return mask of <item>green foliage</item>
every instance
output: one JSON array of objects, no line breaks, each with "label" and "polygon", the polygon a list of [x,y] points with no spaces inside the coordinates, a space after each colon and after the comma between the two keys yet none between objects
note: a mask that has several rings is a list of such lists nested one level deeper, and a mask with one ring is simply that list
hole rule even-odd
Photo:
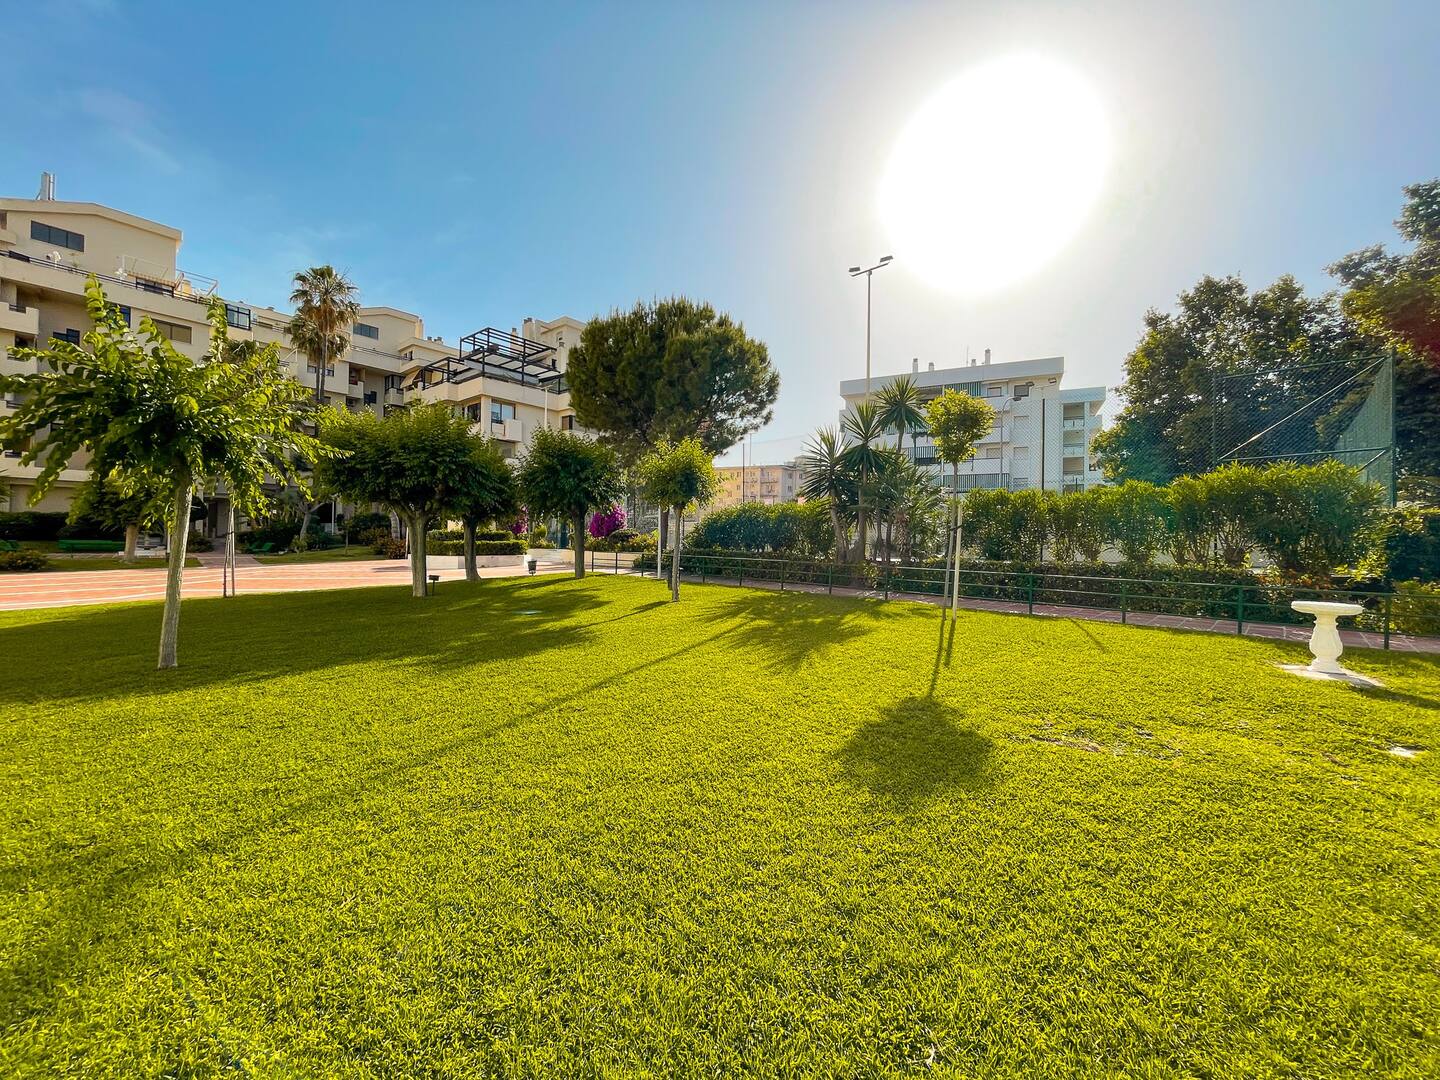
[{"label": "green foliage", "polygon": [[1440,508],[1424,506],[1416,503],[1401,503],[1392,508],[1382,508],[1377,514],[1370,536],[1368,550],[1360,563],[1360,572],[1376,577],[1384,577],[1392,580],[1429,582],[1440,581]]},{"label": "green foliage", "polygon": [[937,455],[943,462],[954,464],[962,463],[973,456],[976,444],[993,430],[995,414],[993,408],[983,400],[948,388],[926,404],[925,411],[929,430],[936,447]]},{"label": "green foliage", "polygon": [[1440,582],[1399,581],[1395,585],[1395,594],[1390,613],[1392,632],[1427,637],[1440,637]]},{"label": "green foliage", "polygon": [[543,428],[536,431],[519,476],[520,491],[532,517],[558,517],[570,521],[583,520],[588,514],[617,500],[621,494],[621,478],[617,460],[613,450],[572,433]]},{"label": "green foliage", "polygon": [[824,499],[818,502],[765,504],[747,503],[714,511],[704,517],[686,537],[687,549],[723,549],[752,552],[777,552],[813,556],[829,556],[833,551],[833,536],[829,523],[829,508]]},{"label": "green foliage", "polygon": [[[514,516],[519,508],[519,494],[513,469],[494,441],[473,436],[469,470],[465,472],[450,502],[449,512],[472,527]],[[509,535],[495,539],[513,539]]]},{"label": "green foliage", "polygon": [[0,551],[0,572],[30,572],[46,570],[50,565],[48,557],[42,552],[28,549],[23,549],[16,551]]},{"label": "green foliage", "polygon": [[1335,569],[1355,562],[1362,552],[1382,497],[1377,486],[1365,482],[1355,470],[1333,460],[1308,466],[1287,462],[1278,463],[1265,470],[1268,506],[1254,528],[1255,542],[1283,572],[1327,579]]},{"label": "green foliage", "polygon": [[[523,555],[528,548],[523,541],[512,538],[507,540],[476,540],[475,551],[476,556],[495,555]],[[429,555],[465,555],[463,540],[427,540],[426,548]]]},{"label": "green foliage", "polygon": [[800,493],[809,503],[824,503],[832,528],[832,549],[838,558],[843,556],[848,548],[847,525],[852,519],[859,488],[859,477],[852,467],[853,462],[846,455],[844,442],[835,428],[821,428],[812,436],[799,460],[803,473]]},{"label": "green foliage", "polygon": [[420,515],[431,521],[443,518],[471,482],[475,446],[466,421],[441,402],[393,411],[382,418],[367,410],[356,414],[329,409],[320,413],[322,438],[334,452],[317,463],[316,472],[321,481],[352,500],[383,504],[408,519]]},{"label": "green foliage", "polygon": [[373,549],[374,553],[381,558],[393,560],[406,558],[407,546],[403,539],[387,535],[374,542]]},{"label": "green foliage", "polygon": [[874,399],[878,406],[885,427],[897,433],[897,447],[903,451],[905,435],[910,434],[913,440],[916,434],[925,430],[927,421],[919,387],[910,375],[901,375],[890,380],[875,393]]},{"label": "green foliage", "polygon": [[369,532],[381,530],[388,536],[392,526],[389,514],[382,512],[367,512],[356,513],[348,522],[348,527],[352,539]]},{"label": "green foliage", "polygon": [[122,534],[126,528],[133,525],[142,530],[154,529],[162,524],[166,510],[167,492],[147,486],[144,476],[129,484],[93,471],[91,476],[76,492],[71,505],[67,528],[86,529],[85,535],[98,537]]},{"label": "green foliage", "polygon": [[1125,562],[1148,567],[1157,552],[1166,547],[1169,531],[1166,499],[1163,489],[1146,481],[1128,480],[1114,486],[1097,489],[1105,508],[1105,517],[1110,530],[1110,540]]},{"label": "green foliage", "polygon": [[639,460],[635,472],[643,497],[657,505],[680,509],[691,506],[703,506],[712,501],[720,485],[714,467],[711,453],[696,438],[687,438],[673,445],[663,441]]},{"label": "green foliage", "polygon": [[316,366],[315,392],[317,403],[324,404],[326,366],[343,358],[350,346],[350,331],[359,311],[357,287],[329,264],[296,273],[290,301],[297,309],[286,329],[293,346],[302,352],[310,363]]},{"label": "green foliage", "polygon": [[963,539],[967,547],[977,548],[986,559],[1034,562],[1039,560],[1049,535],[1051,513],[1050,502],[1053,497],[1032,488],[1014,492],[1003,489],[977,489],[968,494],[965,501],[965,521]]},{"label": "green foliage", "polygon": [[0,540],[52,541],[58,538],[60,530],[67,524],[67,514],[62,512],[18,511],[0,513]]},{"label": "green foliage", "polygon": [[578,423],[594,430],[630,464],[658,445],[695,436],[713,458],[768,421],[779,390],[779,377],[771,365],[765,345],[746,336],[743,327],[709,305],[674,296],[590,321],[570,354],[566,374]]},{"label": "green foliage", "polygon": [[1109,541],[1112,531],[1107,500],[1099,488],[1051,497],[1048,507],[1048,519],[1054,559],[1062,563],[1075,561],[1097,563]]}]

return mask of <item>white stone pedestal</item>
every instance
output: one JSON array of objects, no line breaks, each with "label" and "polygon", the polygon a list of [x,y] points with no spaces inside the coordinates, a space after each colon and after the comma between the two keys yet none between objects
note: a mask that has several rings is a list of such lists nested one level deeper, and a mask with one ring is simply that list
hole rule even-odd
[{"label": "white stone pedestal", "polygon": [[1308,644],[1314,658],[1308,666],[1292,665],[1280,665],[1283,669],[1302,676],[1314,679],[1342,681],[1361,686],[1378,687],[1380,683],[1344,668],[1338,661],[1344,650],[1337,621],[1341,617],[1349,617],[1361,614],[1364,609],[1359,604],[1318,601],[1292,601],[1292,610],[1314,616],[1317,621]]}]

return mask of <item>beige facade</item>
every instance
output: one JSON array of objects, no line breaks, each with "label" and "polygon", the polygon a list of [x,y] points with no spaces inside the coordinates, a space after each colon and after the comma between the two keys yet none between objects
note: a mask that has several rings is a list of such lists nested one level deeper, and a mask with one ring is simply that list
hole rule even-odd
[{"label": "beige facade", "polygon": [[[82,297],[86,277],[93,272],[134,327],[147,314],[185,355],[199,359],[208,347],[207,304],[220,293],[217,281],[179,268],[181,231],[97,204],[40,199],[0,199],[0,370],[18,373],[37,362],[13,357],[15,346],[43,346],[55,337],[77,338],[91,327]],[[506,456],[518,456],[539,427],[573,428],[574,423],[563,375],[571,348],[578,342],[583,323],[565,316],[551,321],[525,319],[521,331],[499,336],[486,355],[461,356],[461,346],[426,335],[422,317],[392,307],[361,307],[346,354],[326,364],[325,398],[332,407],[378,413],[417,401],[443,401],[473,421],[473,430],[495,439]],[[285,329],[290,315],[279,310],[226,302],[231,338],[279,343],[282,360],[295,380],[313,388],[317,367],[290,345]],[[10,509],[27,509],[38,466],[20,466],[18,450],[0,456],[0,473],[11,485]],[[72,461],[36,509],[64,510],[87,474],[84,457]],[[507,362],[508,342],[523,340],[524,364]],[[0,409],[12,410],[16,402],[4,401]]]},{"label": "beige facade", "polygon": [[771,505],[778,503],[801,501],[800,486],[803,480],[803,471],[796,463],[775,465],[722,466],[715,469],[720,481],[720,493],[708,509],[719,509],[737,505],[743,502],[755,502]]}]

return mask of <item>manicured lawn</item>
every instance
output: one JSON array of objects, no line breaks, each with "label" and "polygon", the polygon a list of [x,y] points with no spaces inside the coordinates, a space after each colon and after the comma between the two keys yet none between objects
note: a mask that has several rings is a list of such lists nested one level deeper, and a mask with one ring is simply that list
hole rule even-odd
[{"label": "manicured lawn", "polygon": [[876,1075],[1221,1077],[1436,1076],[1440,1059],[1440,752],[1398,757],[1391,746],[1440,748],[1440,664],[1431,659],[1350,653],[1353,665],[1388,682],[1382,693],[1299,680],[1275,668],[1303,651],[1257,640],[964,612],[952,639],[931,607],[688,585],[678,607],[653,580],[602,578],[447,582],[426,602],[389,588],[186,602],[178,672],[152,672],[158,605],[0,614],[0,868],[0,1075],[470,1076],[475,1075]]},{"label": "manicured lawn", "polygon": [[273,555],[255,556],[258,562],[265,564],[313,563],[343,561],[372,561],[382,558],[368,546],[356,546],[348,549],[340,548]]}]

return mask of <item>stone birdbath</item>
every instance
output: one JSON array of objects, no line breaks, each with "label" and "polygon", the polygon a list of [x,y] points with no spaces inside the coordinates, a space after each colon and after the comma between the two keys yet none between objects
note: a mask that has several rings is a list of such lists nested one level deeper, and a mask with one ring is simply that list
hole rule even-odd
[{"label": "stone birdbath", "polygon": [[1347,681],[1357,685],[1376,686],[1381,684],[1342,667],[1338,662],[1344,648],[1337,623],[1338,618],[1357,616],[1365,610],[1360,604],[1305,600],[1292,601],[1292,610],[1315,617],[1316,623],[1309,642],[1309,648],[1314,658],[1307,667],[1296,665],[1282,665],[1286,670],[1311,678]]}]

